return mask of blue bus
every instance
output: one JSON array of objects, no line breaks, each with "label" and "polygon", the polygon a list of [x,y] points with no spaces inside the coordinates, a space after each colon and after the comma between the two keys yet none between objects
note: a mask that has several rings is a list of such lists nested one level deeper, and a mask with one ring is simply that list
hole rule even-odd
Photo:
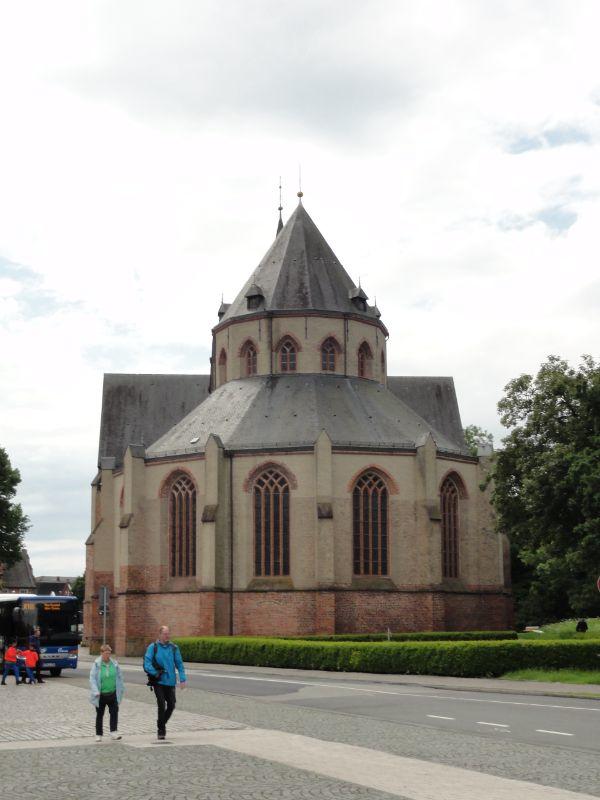
[{"label": "blue bus", "polygon": [[24,646],[37,625],[40,629],[41,669],[48,671],[54,676],[59,676],[64,668],[77,669],[78,647],[80,642],[79,623],[80,615],[78,598],[71,596],[66,596],[19,594],[0,594],[0,661],[4,660],[4,652],[11,642],[17,640],[19,646]]}]

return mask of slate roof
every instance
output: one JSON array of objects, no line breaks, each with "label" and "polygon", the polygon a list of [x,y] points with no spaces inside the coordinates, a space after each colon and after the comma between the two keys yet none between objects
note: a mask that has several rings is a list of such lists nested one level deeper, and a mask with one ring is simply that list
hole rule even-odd
[{"label": "slate roof", "polygon": [[456,451],[461,449],[461,444],[433,426],[391,391],[371,380],[323,374],[296,374],[292,375],[260,376],[229,381],[218,389],[147,449],[147,458],[202,452],[210,433],[217,435],[228,449],[241,449],[312,446],[322,430],[326,431],[334,444],[363,447],[381,446],[395,448],[413,448],[430,431],[440,449]]},{"label": "slate roof", "polygon": [[151,444],[169,430],[208,395],[209,375],[105,374],[104,379],[98,461],[98,467],[102,458],[115,458],[113,466],[118,468],[122,463],[124,453],[129,444]]},{"label": "slate roof", "polygon": [[[120,467],[127,446],[141,441],[142,433],[146,445],[152,445],[181,421],[208,396],[209,375],[129,375],[105,374],[101,427],[99,458],[114,458],[106,466]],[[444,435],[451,445],[448,449],[465,450],[465,445],[454,384],[451,377],[400,377],[389,376],[388,389],[433,429]],[[236,404],[241,403],[242,396],[246,396],[243,390],[237,394]],[[244,379],[243,383],[249,388],[253,379]],[[377,384],[366,382],[380,389]],[[303,439],[308,435],[306,430]]]},{"label": "slate roof", "polygon": [[388,387],[397,397],[419,413],[426,421],[453,441],[462,449],[466,448],[453,377],[403,376],[390,376],[387,382]]},{"label": "slate roof", "polygon": [[35,594],[36,583],[27,551],[23,549],[21,559],[3,572],[0,576],[4,589],[32,589]]},{"label": "slate roof", "polygon": [[367,306],[366,312],[360,312],[350,298],[358,291],[352,280],[301,203],[297,207],[276,237],[270,248],[235,299],[229,306],[221,318],[221,322],[256,312],[247,308],[247,295],[252,284],[258,284],[264,294],[264,309],[271,311],[300,310],[321,310],[359,314],[373,319],[377,318],[372,307]]}]

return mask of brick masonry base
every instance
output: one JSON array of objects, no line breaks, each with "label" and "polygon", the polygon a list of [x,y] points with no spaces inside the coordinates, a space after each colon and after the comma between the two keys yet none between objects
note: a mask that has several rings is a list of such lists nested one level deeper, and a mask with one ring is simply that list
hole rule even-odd
[{"label": "brick masonry base", "polygon": [[[284,591],[235,592],[233,596],[233,634],[238,635],[293,635],[351,633],[400,632],[438,630],[499,630],[511,628],[514,622],[511,595],[503,590],[489,591],[403,591],[331,590]],[[230,597],[229,593],[212,591],[188,592],[163,593],[125,593],[111,598],[111,614],[109,640],[118,655],[141,655],[147,644],[155,639],[160,624],[169,624],[172,636],[229,635],[230,629]],[[97,612],[97,603],[93,600],[86,609],[85,633],[93,653],[98,649],[102,634],[102,621]]]}]

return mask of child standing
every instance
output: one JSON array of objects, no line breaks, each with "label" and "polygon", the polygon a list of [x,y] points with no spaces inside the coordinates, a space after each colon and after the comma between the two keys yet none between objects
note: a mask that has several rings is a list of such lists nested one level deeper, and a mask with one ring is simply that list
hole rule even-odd
[{"label": "child standing", "polygon": [[34,674],[34,670],[38,660],[38,653],[29,647],[22,652],[25,659],[25,667],[27,675],[27,682],[31,685],[37,682]]},{"label": "child standing", "polygon": [[1,685],[6,685],[6,678],[10,671],[12,671],[15,677],[17,686],[19,683],[19,670],[17,660],[17,641],[12,641],[6,650],[4,656],[4,667]]}]

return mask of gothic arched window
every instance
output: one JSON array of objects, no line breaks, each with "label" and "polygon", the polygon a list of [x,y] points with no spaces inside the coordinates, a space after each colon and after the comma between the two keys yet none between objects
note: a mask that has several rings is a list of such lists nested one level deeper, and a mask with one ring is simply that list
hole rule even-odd
[{"label": "gothic arched window", "polygon": [[330,371],[335,372],[336,366],[336,355],[339,348],[335,340],[331,336],[321,345],[321,367],[322,371]]},{"label": "gothic arched window", "polygon": [[383,383],[385,381],[386,369],[385,352],[382,350],[381,355],[381,378]]},{"label": "gothic arched window", "polygon": [[461,490],[460,478],[454,475],[449,475],[444,481],[440,490],[441,522],[442,550],[442,574],[444,578],[457,578],[459,574],[459,510]]},{"label": "gothic arched window", "polygon": [[282,576],[289,575],[289,543],[290,493],[288,480],[275,469],[267,469],[255,479],[253,487],[254,507],[254,566],[256,576]]},{"label": "gothic arched window", "polygon": [[295,343],[289,338],[284,340],[279,349],[280,359],[280,368],[281,372],[291,372],[296,371],[297,359],[297,349]]},{"label": "gothic arched window", "polygon": [[255,375],[257,372],[257,352],[256,348],[252,342],[248,341],[244,345],[241,352],[243,361],[243,373],[247,376]]},{"label": "gothic arched window", "polygon": [[219,383],[220,385],[226,382],[227,378],[227,356],[226,352],[223,348],[220,353],[218,362],[219,368]]},{"label": "gothic arched window", "polygon": [[172,577],[196,576],[196,491],[193,481],[186,475],[182,475],[175,480],[168,495],[169,509],[169,553],[170,573]]},{"label": "gothic arched window", "polygon": [[372,351],[367,342],[363,342],[358,349],[358,376],[361,377],[366,378],[371,376]]},{"label": "gothic arched window", "polygon": [[389,494],[385,481],[377,472],[367,471],[357,480],[353,490],[353,570],[355,575],[388,575],[388,560]]}]

